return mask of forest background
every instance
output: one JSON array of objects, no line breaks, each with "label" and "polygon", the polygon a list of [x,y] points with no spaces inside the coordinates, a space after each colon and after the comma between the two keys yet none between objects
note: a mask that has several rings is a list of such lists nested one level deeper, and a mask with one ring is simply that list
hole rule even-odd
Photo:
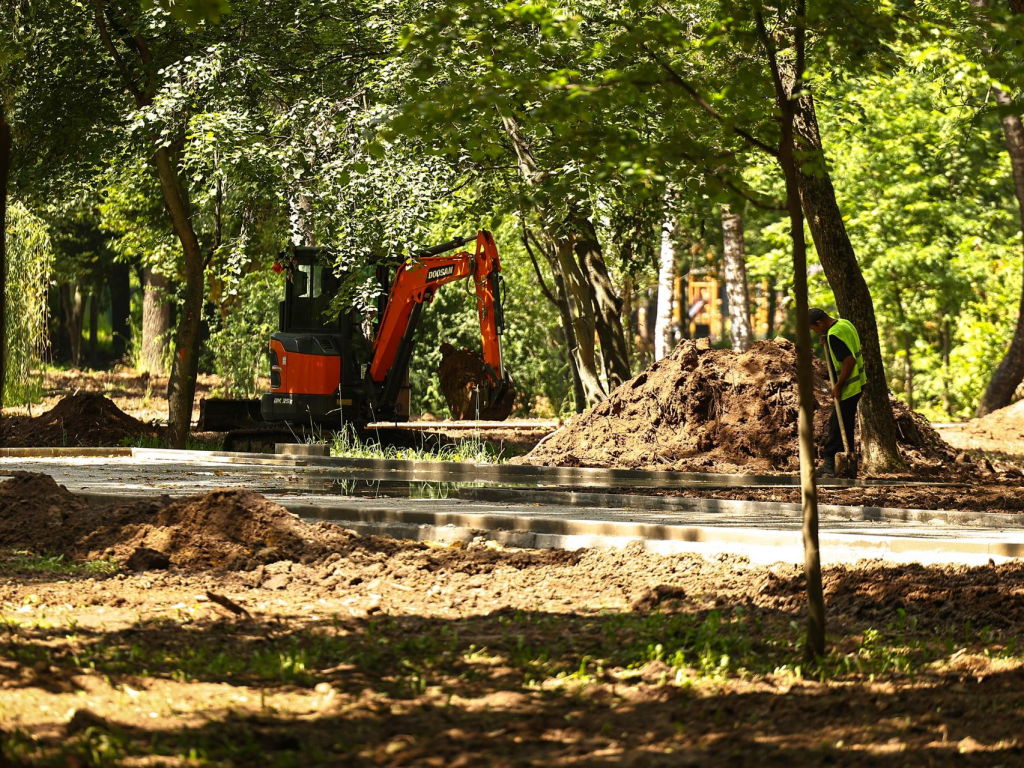
[{"label": "forest background", "polygon": [[[15,0],[0,7],[0,137],[6,205],[6,405],[38,398],[41,365],[126,365],[171,376],[172,402],[191,402],[196,370],[219,373],[228,396],[256,396],[284,280],[271,267],[288,243],[329,247],[347,289],[338,300],[366,313],[373,305],[373,259],[405,253],[483,228],[494,230],[508,281],[506,355],[520,392],[519,413],[565,416],[590,404],[668,351],[689,329],[669,312],[674,278],[710,272],[724,279],[731,307],[726,344],[748,346],[754,334],[794,336],[793,265],[783,179],[760,137],[777,129],[768,69],[752,42],[754,10],[764,11],[784,64],[793,14],[788,4],[598,2],[471,3],[236,0],[148,3],[131,0]],[[812,55],[807,64],[825,156],[844,224],[873,298],[886,377],[894,393],[934,420],[972,416],[1014,336],[1022,288],[1021,216],[1011,159],[1021,32],[1013,23],[1015,6],[995,12],[977,3],[827,3],[807,12]],[[411,370],[415,412],[445,413],[435,374],[441,342],[474,348],[480,343],[473,298],[457,284],[441,290],[423,321]],[[813,248],[808,273],[811,305],[836,306]],[[766,330],[749,326],[758,302],[779,312]]]}]

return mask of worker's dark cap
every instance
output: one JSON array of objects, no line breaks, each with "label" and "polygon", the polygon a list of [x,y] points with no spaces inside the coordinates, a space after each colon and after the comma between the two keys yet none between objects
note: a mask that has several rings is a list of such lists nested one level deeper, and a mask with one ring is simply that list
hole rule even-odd
[{"label": "worker's dark cap", "polygon": [[808,313],[808,322],[812,325],[829,318],[829,314],[820,308],[811,308]]}]

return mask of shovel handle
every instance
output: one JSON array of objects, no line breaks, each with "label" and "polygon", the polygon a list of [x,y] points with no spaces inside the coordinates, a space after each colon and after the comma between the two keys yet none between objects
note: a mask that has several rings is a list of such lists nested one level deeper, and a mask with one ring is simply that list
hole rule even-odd
[{"label": "shovel handle", "polygon": [[[840,401],[837,397],[833,397],[836,416],[838,421],[845,452],[847,454],[851,453],[850,447],[841,410]],[[829,379],[833,390],[836,385],[836,380],[831,358],[830,352],[828,348],[828,342],[826,337],[826,345],[825,356],[829,374]]]}]

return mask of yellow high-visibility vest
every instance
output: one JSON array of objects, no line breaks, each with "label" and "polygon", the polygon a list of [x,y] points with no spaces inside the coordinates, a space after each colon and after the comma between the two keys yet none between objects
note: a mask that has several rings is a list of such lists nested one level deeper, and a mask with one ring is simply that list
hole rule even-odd
[{"label": "yellow high-visibility vest", "polygon": [[[861,344],[858,333],[854,325],[845,319],[838,319],[834,325],[828,330],[827,337],[835,336],[848,347],[855,360],[855,366],[849,378],[843,386],[841,400],[847,399],[861,392],[866,383]],[[826,339],[829,352],[837,378],[841,369],[841,361],[837,360],[830,343]]]}]

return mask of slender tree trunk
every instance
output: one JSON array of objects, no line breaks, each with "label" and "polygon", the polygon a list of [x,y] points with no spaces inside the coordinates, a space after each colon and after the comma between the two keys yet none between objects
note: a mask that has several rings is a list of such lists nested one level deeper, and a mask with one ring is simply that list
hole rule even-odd
[{"label": "slender tree trunk", "polygon": [[[766,30],[760,10],[755,12],[758,32],[769,58],[777,101],[782,113],[782,134],[778,156],[785,178],[787,206],[790,220],[794,267],[794,290],[796,313],[799,410],[798,426],[805,568],[808,602],[806,656],[811,659],[823,656],[825,649],[825,614],[819,546],[819,525],[814,460],[815,453],[813,416],[814,402],[813,358],[808,315],[806,249],[795,132],[797,103],[784,86],[773,43]],[[804,53],[803,20],[798,18],[795,35],[796,63],[794,92],[802,90]],[[803,0],[798,0],[798,15],[804,16]]]},{"label": "slender tree trunk", "polygon": [[94,368],[98,367],[98,333],[99,311],[99,294],[98,290],[95,286],[89,296],[89,365]]},{"label": "slender tree trunk", "polygon": [[143,301],[140,359],[140,367],[154,375],[166,375],[166,352],[170,340],[171,318],[171,308],[167,297],[168,282],[165,276],[148,268],[143,268],[142,275]]},{"label": "slender tree trunk", "polygon": [[661,230],[661,242],[658,277],[657,304],[654,337],[654,360],[664,359],[671,351],[674,346],[675,338],[673,318],[673,301],[675,288],[676,262],[674,243],[672,238],[675,225],[671,217],[667,214]]},{"label": "slender tree trunk", "polygon": [[168,388],[168,443],[171,448],[184,448],[190,430],[198,367],[203,300],[205,293],[205,264],[200,245],[192,224],[191,209],[187,193],[179,177],[169,150],[162,146],[154,154],[166,208],[174,230],[182,246],[185,264],[185,291],[176,336],[176,341]]},{"label": "slender tree trunk", "polygon": [[951,328],[948,318],[942,323],[941,334],[941,348],[943,385],[942,398],[944,412],[947,418],[952,418],[952,407],[950,390],[951,374],[950,360],[951,344]]},{"label": "slender tree trunk", "polygon": [[778,301],[777,292],[775,288],[775,277],[773,275],[769,277],[769,286],[767,298],[767,323],[766,338],[770,339],[774,337],[775,331],[775,316],[777,311]]},{"label": "slender tree trunk", "polygon": [[7,268],[6,247],[6,218],[8,187],[13,145],[12,132],[7,120],[3,101],[0,98],[0,410],[3,406],[7,364],[6,305]]},{"label": "slender tree trunk", "polygon": [[[1009,405],[1018,387],[1024,379],[1024,290],[1022,292],[1015,331],[1009,347],[993,375],[987,388],[978,405],[977,415],[981,416]],[[1019,114],[1010,113],[1001,118],[1007,149],[1010,159],[1022,226],[1024,232],[1024,125]],[[1002,107],[1009,108],[1012,104],[1010,96],[997,88],[994,92],[997,103]]]},{"label": "slender tree trunk", "polygon": [[597,333],[601,344],[601,350],[608,387],[612,390],[631,378],[628,356],[628,348],[621,321],[622,301],[616,294],[591,218],[587,216],[578,216],[571,221],[577,235],[574,248],[579,263],[592,288],[592,294],[595,305],[595,320]]},{"label": "slender tree trunk", "polygon": [[566,344],[567,358],[573,384],[574,406],[575,413],[582,413],[587,405],[587,399],[580,373],[575,351],[578,345],[574,329],[568,300],[563,279],[557,270],[553,270],[558,308],[561,321],[563,334]]},{"label": "slender tree trunk", "polygon": [[115,358],[122,358],[126,352],[131,333],[131,296],[130,269],[127,264],[119,263],[113,266],[110,275],[111,321],[112,331],[112,350]]},{"label": "slender tree trunk", "polygon": [[742,213],[733,211],[729,205],[722,205],[722,217],[724,272],[730,319],[730,334],[733,350],[744,351],[750,348],[753,338],[750,314],[750,299],[746,268],[744,234]]},{"label": "slender tree trunk", "polygon": [[[558,260],[570,293],[576,293],[576,286],[572,285],[565,261],[563,244],[570,243],[576,257],[581,278],[585,282],[593,304],[591,312],[596,330],[601,342],[606,376],[611,389],[630,378],[627,346],[621,323],[622,302],[616,295],[591,218],[587,212],[576,209],[565,222],[569,232],[561,233],[550,229],[547,233],[550,239],[557,244]],[[501,115],[502,124],[511,142],[521,176],[528,187],[537,187],[547,176],[538,166],[528,142],[514,118]],[[589,368],[581,363],[581,373],[589,389],[588,398],[596,394],[586,382],[589,378]],[[577,338],[581,343],[581,349],[585,349],[582,335],[577,327]]]},{"label": "slender tree trunk", "polygon": [[81,353],[83,322],[83,299],[79,288],[68,283],[61,283],[60,288],[60,296],[65,328],[67,332],[72,365],[76,367],[80,366],[82,357]]},{"label": "slender tree trunk", "polygon": [[799,166],[797,179],[802,205],[819,258],[834,294],[840,315],[856,325],[862,343],[863,359],[867,382],[861,402],[861,449],[865,469],[871,473],[884,473],[906,469],[898,450],[896,426],[889,397],[872,299],[847,233],[831,179],[824,163],[824,153],[812,98],[809,94],[796,101],[796,138],[798,150],[818,158],[820,163],[817,173],[806,172]]},{"label": "slender tree trunk", "polygon": [[570,238],[556,243],[554,248],[559,269],[567,295],[574,309],[572,322],[576,345],[571,351],[575,358],[587,404],[592,405],[605,399],[606,395],[599,376],[595,345],[596,325],[592,292],[573,256],[573,244]]}]

